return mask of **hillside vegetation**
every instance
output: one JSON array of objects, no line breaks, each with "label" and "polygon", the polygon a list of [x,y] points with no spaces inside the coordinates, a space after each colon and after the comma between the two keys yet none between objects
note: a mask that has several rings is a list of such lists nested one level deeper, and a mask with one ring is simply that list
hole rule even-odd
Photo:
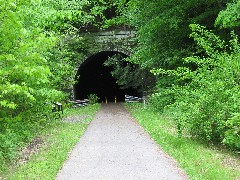
[{"label": "hillside vegetation", "polygon": [[210,143],[223,144],[234,149],[240,149],[240,46],[239,42],[240,8],[240,1],[231,1],[213,0],[209,1],[203,0],[194,0],[174,1],[164,0],[158,1],[130,0],[127,5],[122,14],[126,21],[137,30],[137,35],[138,45],[134,53],[127,60],[138,65],[143,69],[148,69],[156,76],[156,87],[145,90],[146,94],[150,96],[150,103],[157,112],[160,112],[175,120],[179,135],[185,132],[189,132],[192,136]]},{"label": "hillside vegetation", "polygon": [[[112,29],[116,27],[127,27],[137,32],[137,44],[132,55],[124,60],[135,65],[123,67],[115,61],[113,76],[117,78],[117,82],[123,87],[138,87],[142,94],[149,97],[149,102],[154,110],[167,116],[175,122],[179,136],[186,133],[207,143],[224,145],[234,150],[240,151],[240,45],[239,41],[240,27],[240,0],[162,0],[158,1],[154,0],[58,0],[0,0],[0,125],[0,163],[0,170],[2,165],[13,160],[19,150],[29,142],[46,126],[51,118],[48,115],[51,110],[51,102],[59,101],[64,103],[68,101],[70,92],[75,80],[75,73],[73,69],[83,61],[88,51],[87,39],[81,37],[80,32],[85,32]],[[112,64],[111,58],[107,64]]]}]

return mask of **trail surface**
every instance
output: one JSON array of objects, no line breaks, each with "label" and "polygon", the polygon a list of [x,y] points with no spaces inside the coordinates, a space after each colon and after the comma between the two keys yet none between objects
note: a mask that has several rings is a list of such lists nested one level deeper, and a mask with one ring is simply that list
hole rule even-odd
[{"label": "trail surface", "polygon": [[59,172],[56,178],[59,180],[81,180],[85,179],[96,180],[120,179],[127,180],[136,179],[149,180],[162,180],[160,179],[168,180],[187,179],[186,177],[176,165],[174,161],[163,153],[160,149],[144,130],[138,124],[124,108],[121,104],[109,104],[107,105],[103,105],[100,109],[84,134],[69,156],[68,160],[64,163],[63,167]]}]

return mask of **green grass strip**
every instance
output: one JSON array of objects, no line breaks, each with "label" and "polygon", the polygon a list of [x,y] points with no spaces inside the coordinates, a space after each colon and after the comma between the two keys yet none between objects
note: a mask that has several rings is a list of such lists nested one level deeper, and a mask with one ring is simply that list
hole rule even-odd
[{"label": "green grass strip", "polygon": [[85,131],[85,130],[99,108],[98,104],[92,105],[87,107],[79,108],[75,110],[69,110],[65,113],[69,116],[78,115],[88,117],[84,122],[71,123],[65,122],[60,122],[55,125],[57,126],[52,127],[42,134],[43,142],[42,146],[38,153],[31,156],[30,160],[26,163],[18,167],[16,167],[11,170],[12,172],[9,171],[5,179],[19,179],[17,180],[26,179],[42,179],[46,180],[51,179],[55,179],[58,172],[61,168],[64,162],[67,158],[69,153],[78,141]]},{"label": "green grass strip", "polygon": [[189,137],[178,137],[174,123],[166,118],[161,117],[158,113],[154,112],[149,108],[143,108],[143,104],[125,104],[125,106],[139,123],[150,135],[160,146],[165,152],[174,158],[178,162],[180,167],[186,172],[190,179],[209,180],[219,180],[217,179],[226,180],[233,180],[240,179],[240,159],[239,155],[230,152],[225,149],[221,149],[214,146],[206,145],[193,139]]}]

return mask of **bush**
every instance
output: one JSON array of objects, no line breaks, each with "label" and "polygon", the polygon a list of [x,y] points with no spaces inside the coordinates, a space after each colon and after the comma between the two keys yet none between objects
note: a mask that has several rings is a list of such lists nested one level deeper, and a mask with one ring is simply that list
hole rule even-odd
[{"label": "bush", "polygon": [[[2,163],[0,163],[0,172],[4,167],[7,163],[12,162],[18,155],[19,151],[35,137],[41,133],[45,128],[49,128],[49,126],[54,126],[57,122],[54,118],[48,119],[43,115],[30,114],[30,112],[29,111],[27,116],[27,112],[25,112],[13,118],[2,118],[1,117],[0,122],[3,126],[1,127],[0,140],[0,159]],[[49,115],[54,114],[51,112],[47,112],[52,114]]]},{"label": "bush", "polygon": [[95,94],[90,94],[89,96],[88,94],[89,103],[92,104],[98,103],[99,99],[99,97]]},{"label": "bush", "polygon": [[[153,103],[156,107],[165,108],[165,112],[169,112],[176,121],[179,132],[180,134],[184,128],[185,129],[197,138],[215,143],[223,143],[229,146],[239,149],[239,129],[240,95],[240,72],[239,68],[240,60],[240,47],[237,36],[232,33],[232,40],[229,41],[229,44],[222,40],[212,32],[207,30],[203,27],[198,25],[191,25],[193,32],[191,35],[200,47],[204,49],[206,53],[206,57],[201,57],[193,56],[184,59],[184,63],[196,64],[198,68],[194,72],[187,68],[180,67],[175,70],[164,70],[160,69],[153,72],[158,73],[164,73],[173,76],[177,76],[179,81],[186,81],[185,85],[173,85],[170,91],[167,92],[173,92],[167,98],[168,94],[161,93],[158,96],[158,103],[153,101]],[[172,97],[176,98],[174,103],[168,100]],[[170,105],[166,106],[169,102],[170,102]]]},{"label": "bush", "polygon": [[225,133],[225,136],[223,140],[223,143],[228,145],[232,147],[236,147],[236,148],[240,149],[240,113],[234,113],[236,114],[232,114],[234,115],[226,121],[226,125],[228,129]]},{"label": "bush", "polygon": [[167,89],[161,88],[158,92],[151,95],[150,100],[149,100],[151,105],[155,111],[162,112],[163,112],[165,106],[169,105],[173,103],[175,98],[174,99],[174,95],[173,90],[169,89],[171,88]]}]

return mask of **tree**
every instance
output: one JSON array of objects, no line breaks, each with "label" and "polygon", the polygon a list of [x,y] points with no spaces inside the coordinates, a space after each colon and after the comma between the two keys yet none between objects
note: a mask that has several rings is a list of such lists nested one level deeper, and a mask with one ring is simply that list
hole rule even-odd
[{"label": "tree", "polygon": [[42,29],[30,27],[30,28],[24,26],[25,17],[22,13],[22,10],[26,5],[31,6],[32,4],[19,1],[19,2],[9,1],[1,4],[1,12],[0,17],[1,23],[0,34],[1,43],[0,58],[2,66],[0,73],[1,77],[0,90],[0,104],[3,109],[5,109],[5,113],[8,112],[12,109],[17,109],[14,112],[15,115],[26,110],[35,104],[37,100],[43,99],[48,100],[53,99],[60,95],[61,93],[51,88],[49,78],[51,72],[46,60],[46,52],[55,45],[56,38],[50,34],[48,36],[40,31]]},{"label": "tree", "polygon": [[238,0],[231,2],[230,4],[229,2],[226,9],[221,11],[218,16],[216,20],[216,25],[220,25],[221,27],[228,28],[239,27],[240,25],[240,16],[239,12],[240,8],[240,1]]},{"label": "tree", "polygon": [[144,95],[145,93],[149,93],[150,90],[151,92],[155,84],[155,77],[150,72],[150,70],[141,68],[139,65],[133,64],[129,62],[128,63],[128,58],[124,58],[119,55],[115,55],[103,63],[105,64],[103,65],[112,67],[113,69],[111,72],[112,76],[117,80],[116,82],[122,89],[126,89],[131,88],[136,89],[140,94]]},{"label": "tree", "polygon": [[[227,5],[225,1],[214,0],[208,1],[203,0],[197,1],[193,0],[183,1],[144,1],[130,0],[127,7],[124,11],[125,16],[129,24],[135,27],[138,33],[138,46],[136,52],[129,58],[130,62],[136,63],[141,67],[148,69],[152,69],[151,72],[155,74],[157,79],[156,91],[151,98],[151,102],[155,110],[166,114],[175,120],[179,134],[184,129],[188,131],[191,135],[204,140],[216,143],[224,143],[232,147],[239,149],[239,100],[239,63],[239,40],[236,34],[239,34],[239,1],[233,1]],[[235,29],[235,33],[230,31]]]},{"label": "tree", "polygon": [[[44,0],[36,1],[8,0],[10,1],[0,1],[0,34],[1,47],[0,54],[0,63],[2,67],[0,71],[1,78],[0,81],[0,104],[2,111],[0,116],[6,116],[11,115],[15,116],[22,112],[29,111],[42,107],[44,102],[61,100],[64,96],[63,92],[68,90],[73,81],[74,77],[72,70],[75,64],[75,57],[81,54],[81,37],[77,34],[79,30],[77,28],[94,20],[94,13],[89,13],[83,10],[91,3],[88,1],[82,1],[78,0],[70,1],[66,0],[48,1]],[[75,46],[77,42],[79,46]],[[78,24],[78,26],[73,25]],[[73,42],[74,38],[75,44]]]}]

